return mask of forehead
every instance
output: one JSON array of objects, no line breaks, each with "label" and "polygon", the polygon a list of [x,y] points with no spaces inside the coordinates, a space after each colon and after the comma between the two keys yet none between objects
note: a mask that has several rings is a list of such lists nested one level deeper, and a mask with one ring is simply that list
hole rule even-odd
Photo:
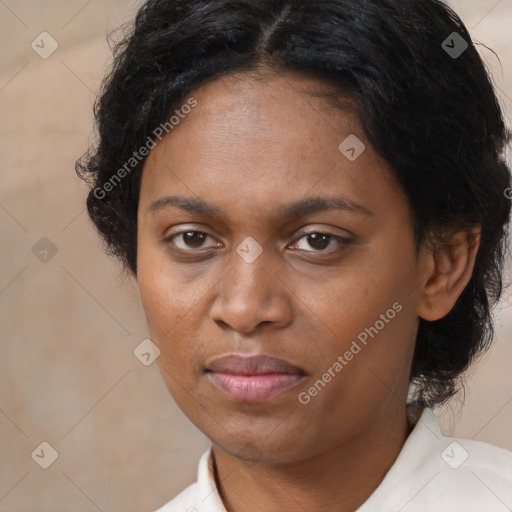
[{"label": "forehead", "polygon": [[[144,168],[141,195],[141,203],[157,199],[165,193],[210,198],[210,203],[235,207],[250,203],[253,207],[267,208],[279,198],[286,204],[293,198],[308,196],[311,191],[317,196],[337,190],[350,199],[365,196],[370,200],[373,188],[376,201],[383,188],[393,185],[386,162],[375,153],[364,136],[357,118],[352,109],[344,110],[336,109],[321,94],[332,92],[332,86],[316,79],[300,77],[291,72],[280,75],[237,75],[225,77],[202,86],[190,95],[197,101],[197,106],[181,120],[174,130],[151,151]],[[357,160],[351,161],[341,153],[339,146],[347,137],[355,134],[367,147]]]}]

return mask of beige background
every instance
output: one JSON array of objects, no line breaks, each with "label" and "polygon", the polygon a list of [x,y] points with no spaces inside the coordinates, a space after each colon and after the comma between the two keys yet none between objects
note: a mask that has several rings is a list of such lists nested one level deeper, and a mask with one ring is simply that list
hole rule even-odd
[{"label": "beige background", "polygon": [[[195,479],[198,456],[208,447],[208,440],[182,415],[165,389],[155,364],[145,368],[133,355],[134,348],[148,335],[134,284],[120,278],[118,263],[107,258],[84,210],[85,187],[74,175],[74,162],[92,139],[92,101],[111,56],[104,35],[132,16],[137,3],[118,0],[0,0],[0,225],[3,240],[0,256],[0,512],[69,511],[151,511],[163,504]],[[492,443],[512,450],[512,391],[510,370],[512,361],[512,302],[509,291],[497,315],[497,343],[480,363],[467,388],[465,406],[460,412],[457,402],[441,413],[445,432]],[[512,110],[512,43],[512,0],[459,0],[452,2],[477,40],[495,50],[502,62],[483,46],[480,51],[490,67],[509,121]],[[30,454],[45,440],[57,450],[59,457],[46,471],[37,466]],[[60,47],[47,59],[41,59],[30,44],[43,30],[51,34]],[[58,252],[46,263],[38,261],[31,249],[42,237],[50,238]]]}]

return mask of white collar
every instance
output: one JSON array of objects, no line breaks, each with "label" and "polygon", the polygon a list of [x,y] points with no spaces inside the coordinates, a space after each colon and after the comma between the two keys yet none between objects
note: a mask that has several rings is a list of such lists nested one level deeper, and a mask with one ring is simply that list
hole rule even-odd
[{"label": "white collar", "polygon": [[[424,409],[391,468],[377,488],[355,512],[506,512],[512,510],[512,452],[478,441],[446,438],[441,432],[438,419],[432,409]],[[227,512],[216,488],[211,448],[200,457],[197,481],[157,512],[191,511],[198,512]]]}]

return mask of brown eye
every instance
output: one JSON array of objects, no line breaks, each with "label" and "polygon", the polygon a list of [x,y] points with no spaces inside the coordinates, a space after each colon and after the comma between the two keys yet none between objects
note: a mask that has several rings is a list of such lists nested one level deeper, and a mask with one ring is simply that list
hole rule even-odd
[{"label": "brown eye", "polygon": [[[318,232],[314,232],[303,235],[296,244],[296,247],[311,252],[331,252],[324,250],[333,245],[333,241],[337,244],[342,246],[351,243],[349,239],[334,235],[326,233]],[[306,243],[302,244],[302,247],[298,247],[301,240],[306,240]],[[315,249],[312,251],[307,247]]]},{"label": "brown eye", "polygon": [[[210,248],[208,247],[204,247],[205,241],[209,238],[214,238],[209,233],[193,230],[176,233],[165,239],[164,243],[175,245],[179,249],[184,251],[205,248]],[[209,247],[214,247],[214,245]]]}]

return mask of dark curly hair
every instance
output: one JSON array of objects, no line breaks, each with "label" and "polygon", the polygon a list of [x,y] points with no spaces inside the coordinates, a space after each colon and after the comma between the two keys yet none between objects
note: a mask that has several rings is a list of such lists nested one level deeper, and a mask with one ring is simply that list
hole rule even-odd
[{"label": "dark curly hair", "polygon": [[495,334],[491,310],[502,295],[511,203],[507,192],[512,177],[503,157],[508,135],[492,82],[462,20],[441,0],[149,0],[140,8],[134,25],[114,48],[114,65],[104,82],[94,110],[99,140],[77,163],[75,172],[91,186],[87,201],[88,213],[104,241],[107,252],[119,258],[127,274],[137,275],[137,211],[144,150],[158,126],[165,124],[196,87],[232,73],[249,73],[264,69],[295,72],[327,81],[332,85],[331,104],[344,109],[343,97],[353,100],[364,132],[376,151],[389,162],[412,207],[417,251],[427,239],[441,247],[454,232],[481,224],[481,241],[472,277],[450,313],[438,321],[420,321],[411,373],[412,402],[422,407],[439,405],[454,395],[463,384],[462,375],[474,360],[489,347]]}]

